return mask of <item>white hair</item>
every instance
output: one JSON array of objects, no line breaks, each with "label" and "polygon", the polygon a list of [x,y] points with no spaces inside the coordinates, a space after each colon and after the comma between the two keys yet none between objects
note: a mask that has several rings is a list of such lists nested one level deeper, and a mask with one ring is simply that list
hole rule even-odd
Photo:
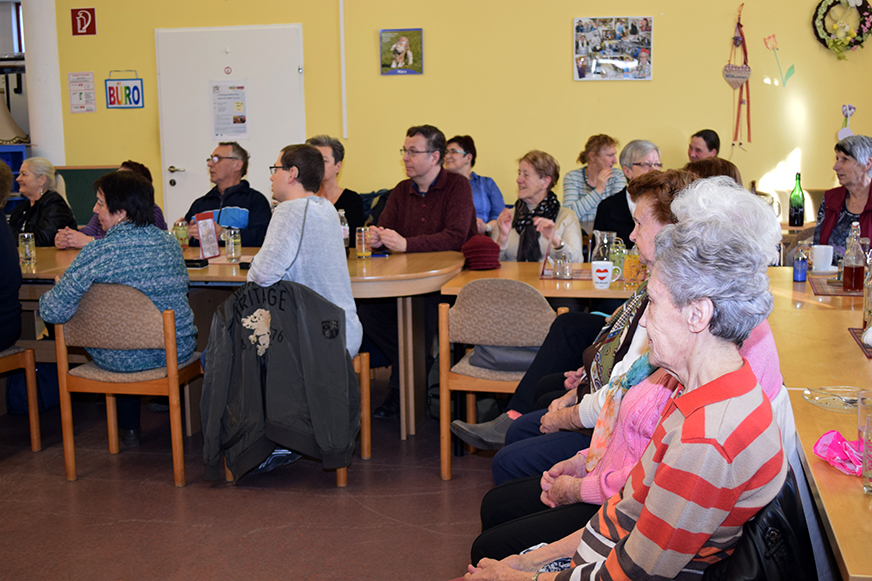
[{"label": "white hair", "polygon": [[728,178],[714,177],[695,182],[676,197],[671,207],[678,220],[678,224],[665,226],[655,238],[655,262],[663,282],[677,307],[683,307],[696,300],[708,298],[714,307],[709,329],[713,335],[740,345],[771,312],[773,301],[766,268],[777,257],[777,245],[781,237],[781,229],[770,207]]},{"label": "white hair", "polygon": [[30,158],[26,158],[22,163],[22,165],[27,164],[31,170],[32,173],[37,176],[45,176],[46,180],[45,187],[46,191],[56,189],[56,172],[54,166],[46,159],[42,157],[32,157]]}]

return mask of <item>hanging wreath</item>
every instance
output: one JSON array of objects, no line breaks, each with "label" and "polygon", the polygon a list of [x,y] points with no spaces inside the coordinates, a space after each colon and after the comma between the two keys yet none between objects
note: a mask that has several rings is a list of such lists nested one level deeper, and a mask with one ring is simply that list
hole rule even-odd
[{"label": "hanging wreath", "polygon": [[872,9],[866,0],[822,0],[815,10],[812,22],[814,33],[819,42],[825,46],[835,54],[839,60],[847,60],[847,52],[863,46],[872,28]]}]

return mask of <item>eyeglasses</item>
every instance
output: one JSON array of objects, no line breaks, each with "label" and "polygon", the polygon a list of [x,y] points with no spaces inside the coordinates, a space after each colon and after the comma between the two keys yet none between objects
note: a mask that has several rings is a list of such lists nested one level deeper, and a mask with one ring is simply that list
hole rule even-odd
[{"label": "eyeglasses", "polygon": [[455,154],[466,155],[468,152],[462,150],[454,149],[449,149],[446,151],[446,155],[451,154]]},{"label": "eyeglasses", "polygon": [[237,160],[240,158],[229,156],[224,156],[212,155],[206,159],[207,163],[211,162],[212,163],[216,164],[225,159],[232,159]]},{"label": "eyeglasses", "polygon": [[404,156],[408,154],[411,157],[421,154],[426,154],[433,153],[435,150],[429,150],[421,151],[410,149],[401,148],[400,151],[401,155]]},{"label": "eyeglasses", "polygon": [[278,170],[281,170],[286,169],[282,166],[269,166],[270,171],[270,175],[274,175]]},{"label": "eyeglasses", "polygon": [[632,166],[641,167],[648,169],[658,169],[662,168],[663,164],[658,162],[637,162],[632,164]]}]

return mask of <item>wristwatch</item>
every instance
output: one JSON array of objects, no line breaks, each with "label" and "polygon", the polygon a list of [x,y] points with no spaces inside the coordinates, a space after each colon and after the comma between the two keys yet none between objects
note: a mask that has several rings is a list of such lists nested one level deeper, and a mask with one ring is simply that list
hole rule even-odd
[{"label": "wristwatch", "polygon": [[561,240],[560,244],[557,246],[552,246],[552,249],[556,251],[559,251],[563,249],[565,245],[565,242]]}]

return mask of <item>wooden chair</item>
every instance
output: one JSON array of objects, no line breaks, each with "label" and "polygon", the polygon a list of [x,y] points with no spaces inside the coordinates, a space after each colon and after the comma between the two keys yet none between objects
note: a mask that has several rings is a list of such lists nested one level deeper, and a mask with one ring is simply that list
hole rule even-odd
[{"label": "wooden chair", "polygon": [[[371,407],[370,386],[371,379],[370,374],[369,353],[363,351],[353,358],[354,370],[358,377],[360,388],[360,399],[361,415],[360,426],[361,448],[361,459],[371,459],[371,420],[370,411]],[[347,487],[348,479],[348,467],[336,469],[336,477],[337,487]],[[225,480],[233,483],[233,477],[225,462]]]},{"label": "wooden chair", "polygon": [[[360,426],[361,448],[361,459],[371,459],[371,425],[370,372],[369,353],[363,351],[353,358],[354,370],[357,375],[360,387],[360,405],[361,411]],[[338,468],[336,475],[337,487],[347,487],[348,467]]]},{"label": "wooden chair", "polygon": [[[148,297],[134,288],[117,284],[95,284],[83,295],[76,313],[66,324],[55,325],[64,454],[67,480],[76,481],[76,469],[73,425],[70,392],[106,393],[106,403],[110,454],[116,454],[120,451],[115,394],[165,396],[169,398],[174,477],[176,486],[183,487],[185,482],[180,395],[180,388],[201,374],[198,353],[194,353],[186,362],[178,363],[174,312],[170,310],[161,313]],[[166,354],[167,367],[132,373],[115,373],[100,369],[93,361],[69,370],[68,346],[126,350],[145,349],[164,349]]]},{"label": "wooden chair", "polygon": [[13,346],[0,353],[0,374],[19,369],[25,369],[25,377],[30,428],[31,446],[33,452],[41,451],[41,436],[39,418],[37,386],[34,351],[30,349],[23,349],[17,346]]},{"label": "wooden chair", "polygon": [[451,480],[451,465],[450,400],[452,391],[467,391],[467,409],[467,422],[474,423],[476,419],[475,392],[513,393],[525,372],[495,371],[473,366],[469,362],[474,349],[452,367],[450,361],[450,343],[514,347],[536,347],[542,344],[556,315],[546,299],[533,287],[520,281],[497,279],[479,279],[471,282],[462,288],[453,307],[443,303],[439,305],[439,314],[440,436],[441,473],[443,480]]}]

